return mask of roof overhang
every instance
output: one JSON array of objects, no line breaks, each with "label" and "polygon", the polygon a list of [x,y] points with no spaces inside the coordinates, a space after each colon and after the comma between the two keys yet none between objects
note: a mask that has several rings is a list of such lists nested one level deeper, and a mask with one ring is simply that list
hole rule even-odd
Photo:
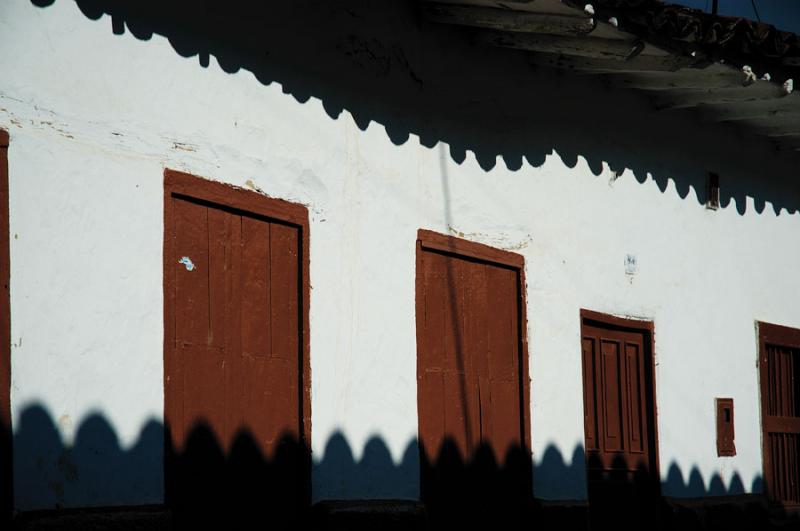
[{"label": "roof overhang", "polygon": [[470,27],[476,43],[526,51],[532,64],[600,78],[611,86],[638,91],[647,95],[656,109],[666,112],[678,109],[696,109],[705,121],[734,123],[750,133],[770,139],[778,150],[800,152],[800,90],[794,91],[794,82],[800,82],[800,37],[754,21],[711,15],[698,10],[663,3],[658,0],[588,0],[520,0],[511,2],[492,0],[439,0],[422,2],[422,12],[431,22]]}]

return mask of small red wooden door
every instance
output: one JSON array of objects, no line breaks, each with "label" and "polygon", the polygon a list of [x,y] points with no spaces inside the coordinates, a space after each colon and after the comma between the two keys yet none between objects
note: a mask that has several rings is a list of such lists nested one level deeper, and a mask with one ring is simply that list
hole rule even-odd
[{"label": "small red wooden door", "polygon": [[[482,508],[505,495],[505,502],[517,501],[527,493],[531,463],[525,463],[526,408],[522,329],[520,267],[490,260],[507,258],[506,253],[458,240],[456,252],[445,251],[455,240],[420,231],[426,238],[418,242],[417,283],[418,391],[419,437],[423,454],[422,494],[427,504],[440,509],[451,501],[459,507],[452,510],[464,514],[472,500]],[[512,264],[521,264],[521,259],[512,254]]]},{"label": "small red wooden door", "polygon": [[[168,339],[165,355],[165,408],[174,466],[168,469],[168,496],[200,515],[212,506],[239,511],[234,517],[270,510],[272,524],[276,513],[302,504],[306,489],[303,382],[303,351],[302,226],[231,207],[240,205],[243,193],[226,187],[180,177],[179,184],[195,186],[200,198],[178,193],[168,193],[165,261]],[[270,201],[256,194],[243,196],[255,202]]]},{"label": "small red wooden door", "polygon": [[760,371],[761,387],[764,473],[767,493],[772,503],[794,511],[800,508],[800,330],[759,322],[760,348]]},{"label": "small red wooden door", "polygon": [[650,508],[658,479],[655,467],[655,429],[649,332],[630,328],[612,318],[606,321],[584,318],[582,325],[582,348],[584,387],[585,446],[587,465],[587,479],[591,508],[597,524],[630,527],[642,524],[641,518],[648,518],[645,509]]}]

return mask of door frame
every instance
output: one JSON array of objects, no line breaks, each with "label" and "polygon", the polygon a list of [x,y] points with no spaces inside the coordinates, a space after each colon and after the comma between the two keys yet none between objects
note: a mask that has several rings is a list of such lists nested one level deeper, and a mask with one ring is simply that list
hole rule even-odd
[{"label": "door frame", "polygon": [[[431,250],[498,265],[515,270],[517,274],[517,287],[518,335],[520,363],[521,421],[523,453],[532,460],[531,447],[530,387],[532,380],[529,369],[526,305],[526,290],[524,257],[516,253],[498,249],[479,243],[419,228],[416,243],[415,282],[415,312],[417,357],[417,380],[420,373],[420,359],[419,350],[421,343],[421,332],[424,326],[423,316],[419,309],[420,301],[424,300],[424,281],[422,263],[422,258],[424,250]],[[417,428],[419,429],[420,400],[418,384],[417,389],[417,411],[418,417]]]},{"label": "door frame", "polygon": [[[644,345],[649,351],[649,359],[645,360],[649,365],[648,373],[650,376],[652,396],[646,412],[652,416],[652,432],[649,436],[651,448],[650,447],[653,471],[651,475],[652,486],[657,496],[661,496],[661,475],[658,433],[657,392],[655,353],[655,334],[654,321],[613,315],[581,308],[580,313],[580,334],[582,338],[584,325],[592,322],[607,326],[625,329],[636,332],[642,332],[645,336]],[[585,384],[583,380],[583,356],[581,355],[583,397],[585,409]],[[584,466],[588,466],[588,451],[584,451],[586,462]],[[584,422],[584,448],[585,446],[586,426]]]},{"label": "door frame", "polygon": [[0,439],[0,496],[1,513],[0,522],[10,522],[13,514],[13,439],[11,421],[10,395],[11,373],[10,286],[10,246],[9,191],[8,157],[9,135],[7,131],[0,129],[0,282],[3,288],[0,294]]},{"label": "door frame", "polygon": [[779,501],[772,501],[769,490],[769,486],[772,481],[771,464],[771,454],[767,440],[767,432],[764,421],[767,415],[768,378],[764,371],[766,359],[766,344],[771,341],[779,345],[784,346],[800,348],[800,329],[760,321],[756,321],[758,349],[759,397],[760,429],[762,453],[762,471],[764,479],[764,494],[769,506],[790,511],[795,514],[799,509],[796,505],[787,505]]},{"label": "door frame", "polygon": [[310,501],[311,443],[311,391],[309,312],[310,307],[309,248],[309,225],[308,212],[305,206],[279,199],[268,197],[260,193],[167,168],[164,172],[164,224],[163,257],[164,335],[164,392],[165,448],[172,443],[167,409],[166,394],[170,386],[170,377],[174,371],[171,353],[175,340],[174,264],[168,262],[167,257],[173,256],[175,234],[173,229],[175,218],[172,201],[174,197],[197,200],[269,218],[296,226],[300,237],[299,253],[300,279],[300,350],[299,369],[301,376],[301,405],[302,441],[309,461],[304,464],[307,483],[306,501]]}]

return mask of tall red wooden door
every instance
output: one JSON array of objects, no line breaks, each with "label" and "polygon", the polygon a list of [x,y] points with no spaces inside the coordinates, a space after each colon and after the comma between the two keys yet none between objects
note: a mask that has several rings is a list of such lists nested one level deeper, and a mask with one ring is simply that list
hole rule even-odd
[{"label": "tall red wooden door", "polygon": [[659,481],[656,464],[654,394],[652,374],[651,332],[636,322],[585,312],[582,319],[582,356],[583,362],[585,445],[588,491],[593,522],[596,527],[607,525],[615,527],[636,528],[647,524],[647,520],[656,517],[652,514]]},{"label": "tall red wooden door", "polygon": [[760,367],[764,474],[767,494],[772,504],[794,511],[800,508],[800,330],[759,322],[760,348]]},{"label": "tall red wooden door", "polygon": [[268,524],[291,524],[301,513],[308,494],[308,418],[306,346],[307,309],[304,262],[307,218],[304,208],[182,174],[166,173],[165,297],[166,301],[165,414],[169,432],[167,494],[172,504],[186,520],[220,517],[225,527],[254,518]]},{"label": "tall red wooden door", "polygon": [[[530,488],[531,471],[528,452],[527,373],[524,344],[524,321],[522,291],[522,258],[514,254],[420,230],[417,253],[417,312],[419,437],[422,455],[422,496],[431,511],[445,513],[449,521],[474,509],[485,515],[499,503],[508,508],[525,500]],[[496,513],[491,522],[497,525]]]}]

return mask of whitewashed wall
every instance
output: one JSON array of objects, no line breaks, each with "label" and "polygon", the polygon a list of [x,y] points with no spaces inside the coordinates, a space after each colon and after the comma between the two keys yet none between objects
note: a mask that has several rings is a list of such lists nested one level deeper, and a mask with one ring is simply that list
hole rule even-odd
[{"label": "whitewashed wall", "polygon": [[[232,75],[179,56],[162,36],[141,42],[129,34],[113,35],[108,17],[90,22],[70,1],[39,8],[24,0],[0,2],[0,126],[10,132],[11,307],[12,311],[12,405],[15,434],[27,408],[43,406],[68,448],[86,417],[97,413],[109,421],[123,450],[135,446],[146,423],[163,419],[162,217],[164,167],[179,169],[308,205],[311,225],[311,336],[313,456],[321,462],[330,437],[340,431],[358,461],[369,438],[380,437],[396,463],[413,454],[417,427],[414,298],[415,236],[419,227],[456,235],[523,254],[526,264],[534,464],[540,463],[548,446],[556,447],[568,464],[583,441],[579,308],[654,320],[660,470],[666,483],[669,467],[675,463],[686,479],[695,467],[706,483],[717,473],[727,488],[736,473],[748,492],[761,473],[756,320],[800,327],[799,214],[733,203],[716,212],[704,209],[692,188],[685,197],[671,183],[662,190],[651,177],[640,183],[629,170],[617,178],[606,164],[597,175],[581,156],[574,165],[554,152],[542,162],[510,172],[502,161],[486,172],[469,152],[462,164],[455,163],[445,142],[426,148],[415,135],[397,146],[377,122],[362,131],[346,111],[333,120],[316,97],[300,104],[277,83],[263,85],[245,70]],[[158,503],[163,499],[161,460],[152,458],[139,471],[142,488],[122,490],[82,485],[82,473],[67,474],[58,448],[42,447],[37,476],[15,478],[17,509],[79,505]],[[721,161],[723,185],[734,171],[758,190],[761,182],[786,177],[792,166],[774,153],[731,136],[711,151]],[[736,458],[716,458],[713,398],[726,395],[736,399]],[[336,476],[335,467],[314,479],[314,499],[368,496],[363,477]],[[564,484],[535,476],[535,494],[541,498],[584,499],[583,463],[576,463],[577,476]],[[379,492],[380,496],[418,497],[417,470]],[[625,255],[637,256],[638,273],[625,275]],[[761,176],[750,171],[769,157],[772,167]],[[739,152],[748,165],[724,154]],[[32,471],[16,457],[16,470]],[[785,197],[799,204],[796,190]]]}]

